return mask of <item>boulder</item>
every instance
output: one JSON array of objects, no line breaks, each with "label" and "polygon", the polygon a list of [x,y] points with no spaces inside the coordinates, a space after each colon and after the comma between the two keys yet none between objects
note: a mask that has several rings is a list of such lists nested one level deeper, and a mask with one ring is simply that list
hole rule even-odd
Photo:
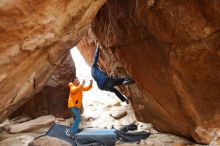
[{"label": "boulder", "polygon": [[12,133],[16,133],[27,132],[35,130],[39,128],[53,124],[55,121],[55,117],[51,115],[46,115],[48,116],[43,116],[35,119],[33,120],[28,121],[23,123],[13,124],[15,125],[10,125],[10,129],[9,132]]},{"label": "boulder", "polygon": [[217,137],[214,139],[213,140],[210,144],[210,146],[219,146],[220,144],[220,137]]},{"label": "boulder", "polygon": [[0,124],[0,128],[4,129],[8,129],[7,128],[11,123],[12,122],[8,119],[6,119]]},{"label": "boulder", "polygon": [[72,113],[70,111],[67,106],[68,101],[69,91],[68,83],[75,78],[76,74],[75,73],[75,66],[72,58],[70,53],[69,53],[66,59],[58,66],[57,67],[48,80],[39,92],[31,97],[30,96],[31,99],[19,108],[14,112],[12,114],[10,117],[15,117],[21,115],[28,115],[34,118],[36,118],[45,115],[51,114],[55,116],[56,117],[60,117],[65,118],[72,117]]},{"label": "boulder", "polygon": [[[136,85],[131,85],[121,89],[125,95],[129,98],[139,121],[152,123],[156,129],[164,132],[176,134],[195,139],[199,142],[204,142],[193,136],[196,131],[196,127],[200,126],[206,129],[220,127],[220,89],[220,51],[219,49],[220,43],[219,39],[220,35],[220,1],[202,1],[197,0],[191,1],[162,0],[158,1],[133,0],[127,1],[113,0],[107,2],[100,10],[94,20],[87,34],[83,38],[78,46],[81,52],[85,57],[88,63],[91,63],[95,52],[96,41],[101,44],[99,66],[109,74],[113,71],[119,76],[128,76],[135,80]],[[207,141],[211,142],[211,138]]]},{"label": "boulder", "polygon": [[44,136],[44,137],[39,138],[30,143],[28,146],[72,146],[71,144],[63,140],[53,137],[48,136]]},{"label": "boulder", "polygon": [[[12,139],[14,140],[17,139],[17,138],[20,139],[19,137],[23,137],[21,136],[27,137],[27,140],[29,136],[30,137],[34,139],[38,137],[43,135],[45,133],[41,134],[43,133],[36,133],[32,132],[30,133],[19,133],[15,134],[5,133],[0,133],[0,141],[3,141],[9,139],[9,140]],[[12,138],[16,138],[14,139]],[[21,138],[22,139],[24,138]]]},{"label": "boulder", "polygon": [[115,106],[116,107],[120,106],[121,104],[117,101],[114,102],[109,104],[104,107],[107,108],[111,108]]},{"label": "boulder", "polygon": [[202,143],[207,144],[211,144],[214,140],[215,142],[217,138],[220,137],[220,128],[206,128],[198,126],[197,128],[196,126],[195,133],[193,133],[193,136],[196,141],[200,141]]},{"label": "boulder", "polygon": [[0,145],[3,146],[28,146],[29,143],[34,140],[34,137],[27,135],[23,135],[15,137],[14,137],[6,139],[7,140],[0,141]]},{"label": "boulder", "polygon": [[11,124],[22,123],[28,121],[32,119],[31,117],[27,116],[23,115],[25,116],[20,116],[16,117],[11,120]]},{"label": "boulder", "polygon": [[123,108],[119,108],[114,110],[110,113],[110,117],[111,116],[115,119],[120,119],[127,115],[127,111],[122,109]]},{"label": "boulder", "polygon": [[69,52],[69,49],[75,46],[87,30],[94,17],[100,8],[107,0],[92,0],[88,1],[74,0],[73,1],[53,0],[40,1],[36,0],[21,0],[17,1],[11,0],[1,1],[0,8],[0,85],[0,122],[7,118],[10,114],[26,102],[31,99],[31,96],[37,93],[42,88],[56,68],[66,57]]}]

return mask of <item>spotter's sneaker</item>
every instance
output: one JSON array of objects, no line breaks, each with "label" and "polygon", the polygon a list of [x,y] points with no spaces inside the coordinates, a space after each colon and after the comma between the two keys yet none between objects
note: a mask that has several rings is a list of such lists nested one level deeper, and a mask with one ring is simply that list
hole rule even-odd
[{"label": "spotter's sneaker", "polygon": [[69,138],[74,139],[74,135],[71,133],[70,129],[66,129],[65,132],[66,136]]}]

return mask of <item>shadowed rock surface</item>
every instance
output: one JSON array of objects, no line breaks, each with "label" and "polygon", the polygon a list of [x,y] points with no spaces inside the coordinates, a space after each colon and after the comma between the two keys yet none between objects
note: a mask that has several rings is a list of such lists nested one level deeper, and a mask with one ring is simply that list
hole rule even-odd
[{"label": "shadowed rock surface", "polygon": [[131,0],[127,1],[119,0],[114,0],[108,1],[101,9],[101,6],[107,1],[103,0],[90,0],[86,1],[76,0],[47,0],[43,1],[33,0],[21,0],[17,1],[9,0],[2,0],[0,6],[0,102],[0,122],[25,103],[30,100],[33,95],[38,96],[38,92],[44,87],[50,77],[57,67],[65,60],[70,48],[77,44],[82,37],[89,28],[88,32],[79,45],[81,51],[90,63],[94,54],[96,42],[100,42],[102,46],[100,57],[100,67],[108,73],[115,71],[117,76],[127,76],[133,78],[137,84],[126,87],[121,87],[122,92],[130,99],[137,117],[139,121],[152,123],[157,129],[165,132],[172,133],[195,139],[197,142],[206,143],[210,143],[214,137],[219,137],[220,119],[220,75],[220,30],[220,1],[196,0],[188,1],[166,0]]},{"label": "shadowed rock surface", "polygon": [[[118,76],[131,76],[137,83],[123,90],[130,99],[135,111],[137,117],[140,121],[152,123],[158,130],[188,137],[192,137],[198,142],[209,143],[220,126],[220,88],[220,43],[219,39],[220,35],[220,2],[216,1],[201,1],[197,0],[189,1],[164,0],[158,1],[133,0],[128,1],[113,0],[106,3],[98,13],[91,26],[87,34],[78,46],[90,64],[94,54],[95,46],[95,42],[100,42],[102,46],[100,57],[100,67],[108,72],[115,71]],[[204,132],[206,136],[203,140]],[[205,139],[210,136],[211,138]]]},{"label": "shadowed rock surface", "polygon": [[50,114],[56,116],[54,117],[58,117],[67,118],[72,116],[72,114],[68,108],[67,107],[69,92],[68,83],[75,78],[76,75],[74,62],[73,61],[71,55],[69,54],[65,60],[65,61],[61,63],[62,64],[58,66],[40,92],[31,97],[31,100],[27,102],[12,114],[11,117],[15,117],[21,115],[28,115],[34,118],[40,117],[41,116]]},{"label": "shadowed rock surface", "polygon": [[2,121],[22,105],[29,100],[31,96],[41,89],[55,69],[66,57],[69,51],[68,50],[77,44],[86,30],[99,9],[105,2],[105,0],[90,0],[86,1],[76,0],[46,0],[42,1],[34,0],[20,0],[16,1],[12,0],[2,0],[0,6],[0,82],[0,121]]},{"label": "shadowed rock surface", "polygon": [[52,146],[50,145],[57,146],[71,146],[71,144],[67,142],[57,138],[46,136],[47,137],[42,137],[30,143],[28,146]]}]

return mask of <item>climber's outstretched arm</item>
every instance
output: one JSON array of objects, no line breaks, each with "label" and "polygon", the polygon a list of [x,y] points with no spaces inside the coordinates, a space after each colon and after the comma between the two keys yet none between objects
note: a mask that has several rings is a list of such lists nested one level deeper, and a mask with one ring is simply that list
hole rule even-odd
[{"label": "climber's outstretched arm", "polygon": [[93,62],[92,67],[97,67],[98,60],[99,56],[99,48],[97,46],[96,50]]}]

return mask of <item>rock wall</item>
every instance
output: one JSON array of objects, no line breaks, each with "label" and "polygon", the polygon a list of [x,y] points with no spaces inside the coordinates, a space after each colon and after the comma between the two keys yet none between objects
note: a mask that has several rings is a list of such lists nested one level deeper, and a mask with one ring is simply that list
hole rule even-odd
[{"label": "rock wall", "polygon": [[3,0],[0,4],[0,121],[4,120],[7,117],[14,111],[30,99],[30,97],[41,89],[52,73],[55,69],[66,57],[69,49],[76,45],[86,30],[99,9],[105,2],[105,0],[46,0],[42,1],[36,0]]},{"label": "rock wall", "polygon": [[65,60],[65,61],[60,64],[56,69],[51,76],[47,82],[43,87],[40,92],[39,92],[31,98],[31,100],[27,102],[23,105],[11,115],[11,117],[15,117],[21,115],[28,115],[34,118],[35,118],[46,115],[54,115],[55,117],[66,118],[72,117],[72,113],[70,111],[67,107],[69,92],[69,90],[68,83],[75,78],[76,74],[75,66],[72,58],[70,54],[69,54]]},{"label": "rock wall", "polygon": [[201,143],[209,143],[220,129],[220,89],[220,31],[220,1],[202,1],[196,0],[188,1],[166,0],[133,0],[127,1],[113,0],[107,2],[98,13],[93,22],[88,33],[78,45],[84,55],[90,63],[95,49],[95,43],[100,42],[102,46],[100,57],[100,67],[108,72],[115,71],[121,76],[123,75],[132,77],[137,83],[123,90],[130,99],[135,111],[137,118],[141,121],[153,123],[154,126],[159,130],[192,138]]}]

